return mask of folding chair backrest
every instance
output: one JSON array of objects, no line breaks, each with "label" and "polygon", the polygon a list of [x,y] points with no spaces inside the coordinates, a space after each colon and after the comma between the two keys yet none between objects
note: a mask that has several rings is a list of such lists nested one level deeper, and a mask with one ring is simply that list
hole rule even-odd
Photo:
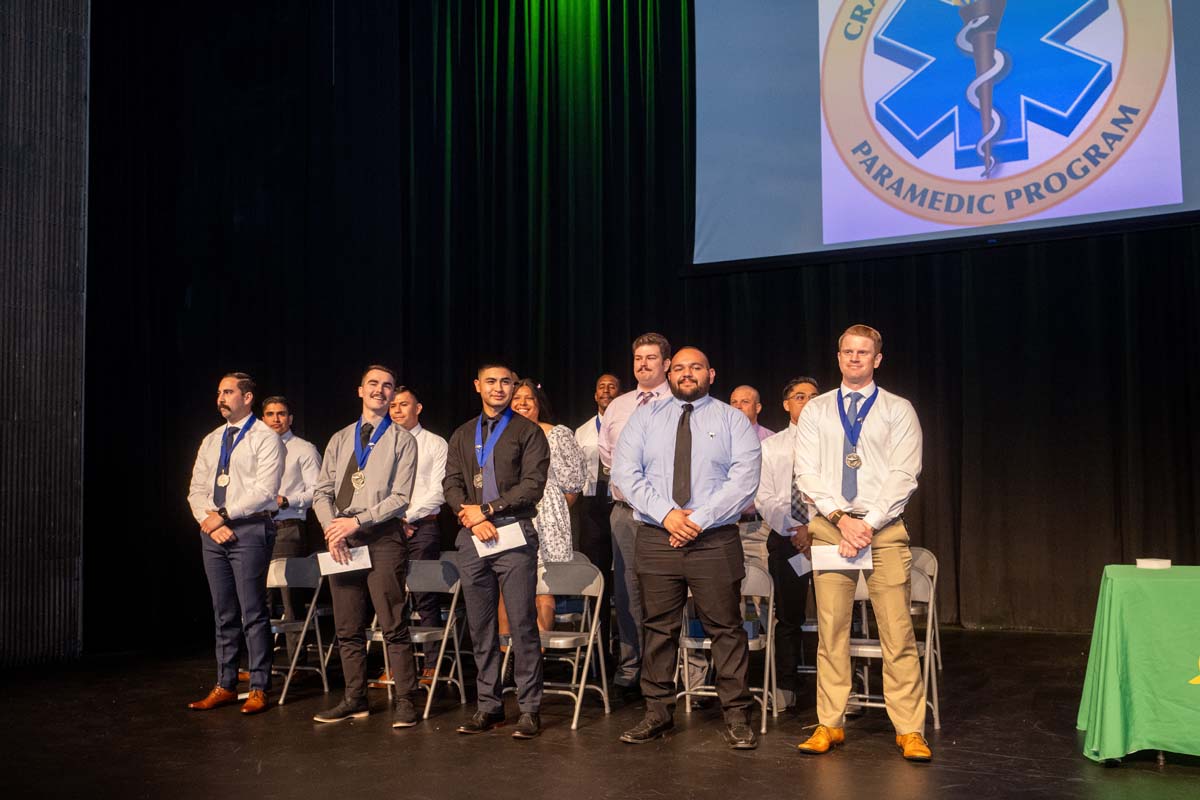
[{"label": "folding chair backrest", "polygon": [[537,594],[548,594],[558,596],[578,596],[599,597],[603,590],[603,577],[598,568],[589,563],[565,562],[567,563],[548,563],[539,568]]},{"label": "folding chair backrest", "polygon": [[911,601],[923,603],[931,603],[934,596],[934,587],[932,578],[914,564],[911,570]]},{"label": "folding chair backrest", "polygon": [[583,563],[588,564],[592,563],[588,557],[583,553],[579,551],[573,551],[572,563]]},{"label": "folding chair backrest", "polygon": [[910,551],[912,556],[912,567],[920,569],[936,584],[938,573],[938,564],[936,556],[928,549],[921,547],[910,547]]},{"label": "folding chair backrest", "polygon": [[746,575],[741,584],[741,592],[743,596],[766,597],[771,594],[773,587],[772,579],[766,571],[755,565],[747,564],[745,567]]},{"label": "folding chair backrest", "polygon": [[295,557],[274,559],[270,562],[267,577],[267,588],[275,589],[290,588],[296,588],[317,589],[321,576],[316,555],[306,557]]},{"label": "folding chair backrest", "polygon": [[438,593],[453,594],[457,592],[460,578],[457,566],[451,561],[444,559],[438,560],[412,560],[408,562],[406,583],[409,591],[419,593]]}]

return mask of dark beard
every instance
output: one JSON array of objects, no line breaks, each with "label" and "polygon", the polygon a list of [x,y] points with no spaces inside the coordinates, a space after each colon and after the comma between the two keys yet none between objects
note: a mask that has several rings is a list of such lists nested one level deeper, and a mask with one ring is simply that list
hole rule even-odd
[{"label": "dark beard", "polygon": [[672,395],[679,400],[686,402],[693,402],[707,395],[709,387],[697,383],[694,388],[686,391],[679,388],[674,384],[669,384]]}]

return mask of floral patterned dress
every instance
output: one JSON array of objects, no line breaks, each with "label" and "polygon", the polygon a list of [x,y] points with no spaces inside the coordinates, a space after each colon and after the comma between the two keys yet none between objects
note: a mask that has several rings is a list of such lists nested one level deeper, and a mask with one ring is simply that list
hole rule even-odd
[{"label": "floral patterned dress", "polygon": [[587,473],[584,453],[576,441],[572,430],[562,425],[556,425],[546,434],[551,452],[549,473],[543,496],[537,506],[537,516],[532,520],[539,537],[539,563],[570,562],[573,557],[573,542],[569,510],[565,494],[582,492],[586,481]]}]

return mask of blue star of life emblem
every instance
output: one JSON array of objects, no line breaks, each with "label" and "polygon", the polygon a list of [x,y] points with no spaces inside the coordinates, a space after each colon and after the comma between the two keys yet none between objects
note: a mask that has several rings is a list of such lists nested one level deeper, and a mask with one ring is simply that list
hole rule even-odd
[{"label": "blue star of life emblem", "polygon": [[1020,162],[1029,159],[1029,122],[1065,136],[1070,135],[1113,81],[1113,63],[1071,46],[1070,41],[1109,10],[1109,0],[902,0],[873,38],[874,53],[914,71],[875,103],[875,119],[915,158],[920,158],[949,135],[954,135],[954,165],[959,169],[982,167],[985,178],[998,163]]}]

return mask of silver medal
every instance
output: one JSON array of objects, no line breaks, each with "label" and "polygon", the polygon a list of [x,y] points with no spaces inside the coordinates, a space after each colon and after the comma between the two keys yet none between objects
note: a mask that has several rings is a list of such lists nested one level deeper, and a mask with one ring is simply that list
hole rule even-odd
[{"label": "silver medal", "polygon": [[482,473],[476,473],[473,479],[473,483],[476,488],[482,489],[484,481]]},{"label": "silver medal", "polygon": [[216,482],[217,486],[224,488],[228,486],[231,480],[229,475],[225,473],[222,473],[217,476]]}]

